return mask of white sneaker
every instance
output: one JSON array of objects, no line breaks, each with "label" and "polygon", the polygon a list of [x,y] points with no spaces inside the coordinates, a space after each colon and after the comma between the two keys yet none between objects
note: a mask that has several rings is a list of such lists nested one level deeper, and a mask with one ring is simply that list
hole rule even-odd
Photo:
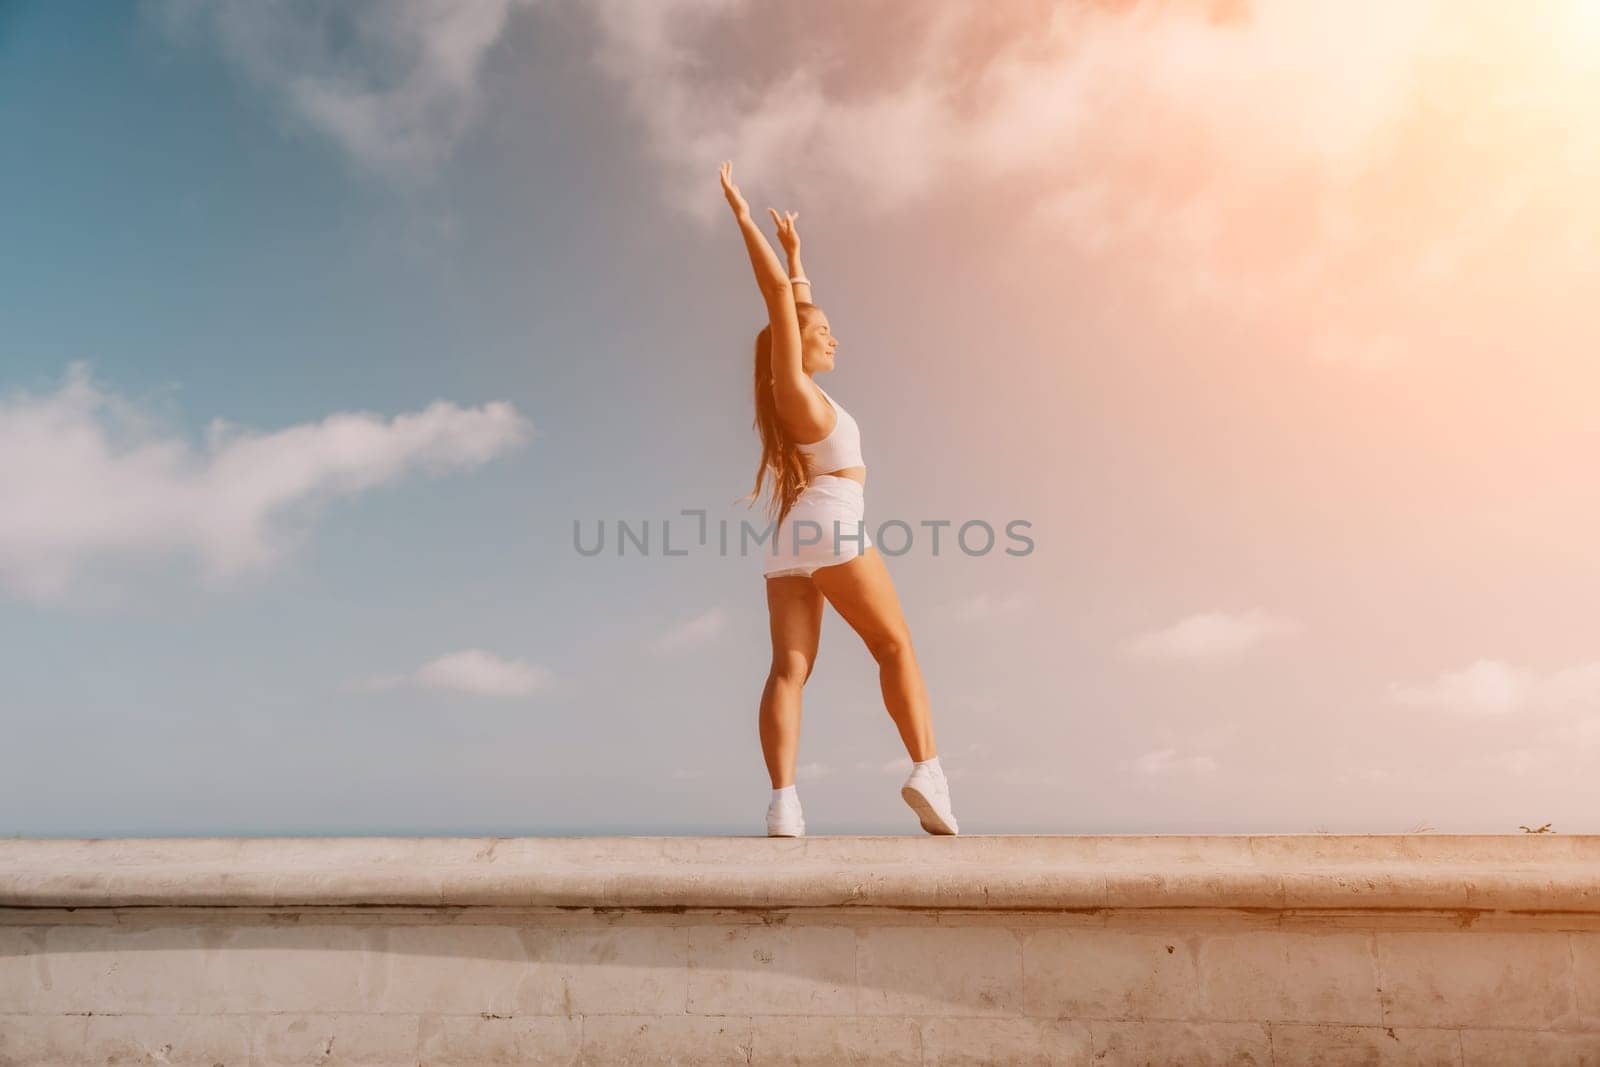
[{"label": "white sneaker", "polygon": [[937,775],[927,768],[914,766],[911,774],[901,789],[901,795],[917,814],[922,827],[928,833],[939,835],[955,835],[959,833],[957,821],[951,809],[948,782],[943,774]]},{"label": "white sneaker", "polygon": [[805,826],[801,806],[798,801],[773,799],[769,805],[767,816],[767,836],[799,837],[805,835]]}]

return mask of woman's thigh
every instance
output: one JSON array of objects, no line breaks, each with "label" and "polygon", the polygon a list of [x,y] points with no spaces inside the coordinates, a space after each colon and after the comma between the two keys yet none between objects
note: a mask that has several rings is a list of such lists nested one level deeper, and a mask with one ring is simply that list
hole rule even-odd
[{"label": "woman's thigh", "polygon": [[772,646],[772,665],[774,671],[798,676],[802,682],[809,678],[817,654],[824,603],[823,595],[810,578],[798,576],[765,579]]},{"label": "woman's thigh", "polygon": [[861,638],[874,656],[885,650],[910,643],[909,633],[895,589],[881,555],[875,545],[846,563],[823,567],[813,573],[812,580],[827,600]]}]

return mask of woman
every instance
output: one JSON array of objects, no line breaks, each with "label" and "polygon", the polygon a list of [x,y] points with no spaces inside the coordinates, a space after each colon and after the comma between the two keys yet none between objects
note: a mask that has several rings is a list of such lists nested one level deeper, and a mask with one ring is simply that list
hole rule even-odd
[{"label": "woman", "polygon": [[859,633],[878,665],[883,698],[915,765],[900,792],[928,833],[954,835],[959,830],[950,806],[948,785],[935,750],[927,695],[898,600],[881,555],[866,535],[864,521],[864,468],[857,422],[811,379],[817,371],[832,370],[837,343],[826,315],[810,301],[810,287],[801,266],[796,212],[782,217],[769,208],[790,262],[786,273],[731,178],[731,161],[721,164],[722,187],[745,239],[770,321],[757,337],[755,353],[755,423],[763,445],[752,498],[758,497],[769,475],[769,513],[779,520],[769,552],[762,553],[773,654],[760,708],[760,737],[773,789],[767,820],[769,836],[803,836],[804,821],[793,777],[797,754],[802,691],[817,654],[824,599]]}]

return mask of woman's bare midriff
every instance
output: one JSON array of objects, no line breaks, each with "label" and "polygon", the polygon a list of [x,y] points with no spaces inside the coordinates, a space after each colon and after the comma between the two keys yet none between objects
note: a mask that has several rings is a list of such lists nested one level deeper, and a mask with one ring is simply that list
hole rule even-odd
[{"label": "woman's bare midriff", "polygon": [[864,487],[866,474],[866,468],[862,466],[855,466],[825,473],[830,476],[841,477],[856,481]]}]

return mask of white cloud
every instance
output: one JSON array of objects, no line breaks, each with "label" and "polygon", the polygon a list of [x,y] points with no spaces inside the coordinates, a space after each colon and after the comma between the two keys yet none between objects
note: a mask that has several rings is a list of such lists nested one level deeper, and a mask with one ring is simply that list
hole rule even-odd
[{"label": "white cloud", "polygon": [[1414,773],[1409,767],[1404,774],[1379,765],[1353,766],[1335,775],[1333,781],[1335,785],[1344,786],[1350,785],[1387,787],[1408,780]]},{"label": "white cloud", "polygon": [[1123,761],[1123,767],[1131,767],[1138,775],[1148,778],[1160,778],[1182,773],[1186,773],[1198,778],[1208,777],[1215,774],[1218,766],[1216,760],[1208,755],[1180,756],[1177,749],[1168,747],[1147,752],[1131,761]]},{"label": "white cloud", "polygon": [[1133,660],[1201,664],[1218,663],[1233,660],[1258,647],[1273,637],[1299,632],[1299,625],[1291,620],[1276,617],[1257,609],[1239,613],[1210,612],[1193,615],[1165,628],[1138,635],[1124,642],[1121,651],[1125,657]]},{"label": "white cloud", "polygon": [[353,689],[379,691],[405,686],[456,692],[479,696],[504,697],[526,696],[550,687],[554,679],[551,670],[519,659],[505,659],[480,649],[469,649],[445,655],[424,664],[411,674],[379,677],[355,683]]},{"label": "white cloud", "polygon": [[1073,785],[1075,775],[1064,769],[1044,770],[1028,767],[1012,767],[999,770],[985,777],[997,784],[1022,787],[1043,788],[1059,788]]},{"label": "white cloud", "polygon": [[1029,598],[1020,592],[1001,595],[992,595],[987,592],[980,592],[972,596],[944,605],[940,610],[943,616],[954,621],[976,623],[989,622],[1021,613],[1029,605]]},{"label": "white cloud", "polygon": [[[1077,254],[1132,273],[1173,303],[1199,300],[1265,331],[1294,358],[1379,371],[1423,353],[1460,281],[1513,298],[1526,277],[1585,279],[1600,213],[1589,193],[1600,141],[1584,110],[1600,88],[1591,0],[1560,0],[1534,8],[1481,0],[1315,4],[1269,3],[840,5],[825,17],[724,0],[596,0],[597,62],[620,86],[663,170],[657,182],[669,203],[711,226],[727,211],[713,179],[717,161],[731,159],[746,188],[868,213],[915,212],[936,196],[993,198],[1013,207],[1022,237],[1055,260],[1064,242]],[[1502,306],[1475,319],[1520,344],[1526,319]],[[784,43],[768,52],[744,46],[765,36]]]},{"label": "white cloud", "polygon": [[[1582,109],[1600,88],[1590,0],[1560,0],[1531,9],[1485,0],[1252,5],[1186,0],[1157,4],[835,4],[827,12],[730,0],[592,0],[595,67],[616,83],[662,170],[650,179],[670,204],[710,225],[727,211],[713,179],[716,162],[729,157],[752,186],[789,183],[782,193],[876,213],[918,210],[933,196],[989,196],[1010,205],[1021,238],[1055,254],[1065,240],[1077,253],[1133,272],[1171,302],[1205,301],[1266,331],[1298,358],[1380,371],[1427,350],[1428,335],[1463,277],[1513,297],[1523,279],[1586,272],[1600,217],[1589,191],[1600,142]],[[368,164],[387,171],[426,170],[447,156],[484,109],[483,68],[515,11],[538,0],[357,0],[330,6],[299,0],[156,0],[169,27],[208,41],[298,117]],[[1521,344],[1526,318],[1504,307],[1491,322]]]},{"label": "white cloud", "polygon": [[854,770],[887,776],[900,775],[908,775],[912,768],[913,762],[908,755],[897,758],[883,761],[859,760],[854,765]]},{"label": "white cloud", "polygon": [[1389,702],[1404,706],[1439,709],[1473,716],[1494,717],[1531,711],[1548,712],[1600,712],[1600,662],[1590,662],[1544,674],[1518,668],[1500,659],[1480,659],[1459,670],[1446,672],[1431,681],[1419,684],[1391,684],[1386,692]]},{"label": "white cloud", "polygon": [[0,552],[0,583],[26,598],[45,603],[66,598],[83,569],[102,561],[193,552],[210,584],[269,566],[287,551],[293,538],[279,518],[297,507],[391,483],[415,471],[438,472],[476,467],[527,441],[532,427],[508,402],[493,402],[474,409],[439,400],[421,411],[389,417],[350,411],[268,433],[245,430],[214,418],[201,451],[137,405],[96,386],[83,363],[73,363],[60,390],[39,396],[19,391],[0,399]]},{"label": "white cloud", "polygon": [[[796,42],[762,72],[707,62],[716,35],[740,20],[773,19],[769,10],[733,0],[605,0],[595,3],[599,67],[620,82],[660,157],[683,183],[679,201],[698,215],[726,209],[703,193],[706,162],[731,157],[750,175],[773,175],[804,167],[880,209],[906,207],[950,178],[986,181],[1027,175],[1054,179],[1042,216],[1078,215],[1092,228],[1134,226],[1150,236],[1177,219],[1199,220],[1191,203],[1203,180],[1153,176],[1160,146],[1130,133],[1130,120],[1185,152],[1267,150],[1277,171],[1311,160],[1356,174],[1374,133],[1387,119],[1438,7],[1428,2],[1401,11],[1358,4],[1284,10],[1265,5],[1241,18],[1219,18],[1215,5],[1198,3],[1146,6],[923,5],[897,13],[892,45],[884,43],[881,14],[841,10],[831,19],[797,18],[775,30]],[[1146,176],[1136,185],[1118,187],[1116,169],[1138,169]],[[1082,211],[1087,204],[1134,206],[1129,212]]]},{"label": "white cloud", "polygon": [[383,170],[426,170],[441,161],[478,116],[482,106],[480,75],[488,51],[501,36],[511,10],[529,0],[348,0],[334,5],[290,0],[166,0],[159,9],[168,27],[181,37],[199,33],[216,41],[225,57],[280,100],[297,117],[329,137],[360,162]]},{"label": "white cloud", "polygon": [[724,631],[727,621],[726,613],[719,605],[680,623],[653,638],[649,644],[652,651],[661,654],[680,652],[710,643]]},{"label": "white cloud", "polygon": [[[909,775],[913,767],[913,761],[908,755],[882,761],[858,760],[853,765],[853,770],[882,776],[903,778]],[[959,761],[949,762],[952,758],[946,753],[940,753],[941,766],[947,778],[953,781],[968,777],[971,773],[969,767]],[[969,749],[976,747],[969,745]]]},{"label": "white cloud", "polygon": [[1390,685],[1388,699],[1397,704],[1422,707],[1443,707],[1475,714],[1498,715],[1514,712],[1523,708],[1533,687],[1532,678],[1503,662],[1495,660],[1480,660],[1459,671],[1445,673],[1432,681],[1421,685]]},{"label": "white cloud", "polygon": [[814,781],[830,777],[836,772],[831,766],[818,762],[810,762],[796,766],[796,781]]}]

